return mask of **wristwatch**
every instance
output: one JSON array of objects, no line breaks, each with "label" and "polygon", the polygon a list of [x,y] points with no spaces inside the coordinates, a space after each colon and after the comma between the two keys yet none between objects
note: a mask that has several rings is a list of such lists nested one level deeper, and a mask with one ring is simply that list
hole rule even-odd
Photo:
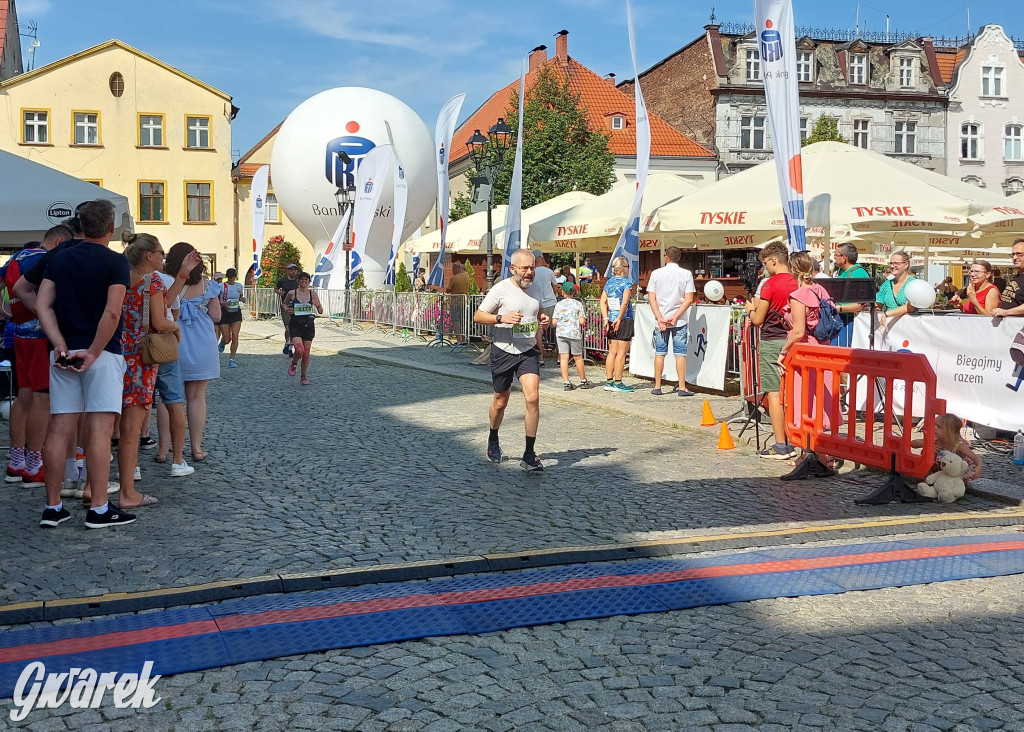
[{"label": "wristwatch", "polygon": [[502,316],[501,314],[497,314],[496,317],[496,324],[501,324],[502,322]]}]

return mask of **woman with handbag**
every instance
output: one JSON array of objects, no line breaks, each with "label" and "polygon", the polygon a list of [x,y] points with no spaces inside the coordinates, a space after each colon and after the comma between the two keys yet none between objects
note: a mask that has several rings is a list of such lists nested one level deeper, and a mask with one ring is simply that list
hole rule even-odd
[{"label": "woman with handbag", "polygon": [[[220,285],[207,279],[204,275],[206,268],[205,264],[200,264],[188,274],[181,297],[179,316],[181,335],[179,358],[185,390],[186,409],[189,437],[193,462],[207,459],[202,444],[207,416],[206,393],[209,380],[220,377],[220,364],[215,323],[221,319]],[[164,271],[169,274],[178,272],[182,262],[195,248],[188,243],[179,242],[172,247],[167,256]]]},{"label": "woman with handbag", "polygon": [[153,235],[125,232],[122,237],[130,267],[130,278],[124,301],[121,343],[126,364],[118,454],[120,485],[119,505],[127,509],[158,504],[157,498],[135,491],[134,477],[138,459],[138,449],[141,426],[152,404],[159,362],[177,359],[178,326],[166,318],[164,303],[165,286],[156,273],[162,263],[164,252],[158,240]]}]

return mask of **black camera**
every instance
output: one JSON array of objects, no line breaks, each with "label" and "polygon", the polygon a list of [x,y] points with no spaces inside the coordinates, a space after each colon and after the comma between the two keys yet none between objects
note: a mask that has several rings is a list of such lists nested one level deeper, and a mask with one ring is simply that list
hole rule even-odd
[{"label": "black camera", "polygon": [[762,265],[756,261],[744,261],[739,268],[738,276],[747,293],[748,297],[752,297],[757,290],[759,282],[758,273]]}]

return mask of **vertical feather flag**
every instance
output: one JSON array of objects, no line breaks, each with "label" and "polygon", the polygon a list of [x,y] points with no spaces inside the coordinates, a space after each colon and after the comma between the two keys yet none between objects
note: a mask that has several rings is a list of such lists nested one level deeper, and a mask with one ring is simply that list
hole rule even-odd
[{"label": "vertical feather flag", "polygon": [[641,89],[637,64],[635,35],[632,12],[630,2],[626,0],[627,24],[634,78],[634,86],[637,148],[636,157],[636,191],[630,213],[616,246],[606,271],[606,277],[612,277],[612,262],[617,257],[625,257],[629,265],[629,279],[636,284],[639,280],[639,232],[643,198],[648,175],[651,141],[651,134],[648,114]]},{"label": "vertical feather flag", "polygon": [[[333,269],[339,264],[338,260],[344,250],[348,227],[352,212],[352,206],[347,206],[336,230],[324,253],[320,258],[316,265],[312,280],[312,286],[344,290],[344,273],[336,278],[332,277]],[[330,287],[333,280],[335,287]]]},{"label": "vertical feather flag", "polygon": [[799,101],[796,64],[795,27],[791,0],[755,0],[754,4],[757,34],[760,46],[761,68],[773,142],[776,170],[791,251],[806,251],[806,222],[803,197],[801,144],[799,128]]},{"label": "vertical feather flag", "polygon": [[402,236],[407,205],[408,189],[408,184],[401,161],[395,149],[393,160],[393,179],[394,183],[393,198],[393,218],[394,222],[391,246],[384,282],[387,285],[394,285],[396,281],[396,262],[397,254],[402,242]]},{"label": "vertical feather flag", "polygon": [[504,245],[500,277],[504,279],[510,275],[511,259],[512,255],[516,250],[521,248],[521,228],[523,157],[523,134],[525,110],[524,105],[525,81],[528,64],[528,57],[524,57],[522,62],[518,105],[518,127],[517,140],[508,206],[506,210],[505,227],[506,240]]},{"label": "vertical feather flag", "polygon": [[361,268],[361,259],[364,254],[370,230],[372,226],[383,187],[392,163],[393,149],[392,145],[380,145],[370,150],[359,163],[356,174],[356,192],[354,201],[352,263],[350,269],[350,282],[354,280]]},{"label": "vertical feather flag", "polygon": [[252,203],[253,261],[253,285],[255,286],[262,274],[261,261],[264,243],[265,218],[266,202],[268,189],[269,165],[263,165],[257,170],[252,179],[250,194]]},{"label": "vertical feather flag", "polygon": [[429,275],[428,284],[432,286],[444,287],[445,238],[448,224],[450,203],[449,196],[449,182],[448,173],[450,157],[450,149],[460,111],[466,95],[462,92],[448,100],[440,112],[435,129],[435,143],[437,152],[436,163],[438,187],[438,213],[440,236],[440,247],[438,255]]}]

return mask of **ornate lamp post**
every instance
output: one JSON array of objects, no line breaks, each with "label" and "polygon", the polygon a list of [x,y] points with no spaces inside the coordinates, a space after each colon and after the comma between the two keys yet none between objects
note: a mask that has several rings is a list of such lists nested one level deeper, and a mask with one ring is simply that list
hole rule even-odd
[{"label": "ornate lamp post", "polygon": [[487,210],[487,263],[486,282],[488,291],[493,284],[495,277],[493,252],[494,248],[491,212],[493,207],[493,192],[495,183],[501,168],[504,156],[510,145],[512,130],[503,118],[499,118],[496,124],[490,128],[486,138],[478,128],[466,143],[476,174],[471,180],[473,187],[472,212]]},{"label": "ornate lamp post", "polygon": [[[344,216],[349,207],[353,206],[355,195],[355,174],[353,173],[351,183],[337,187],[335,194],[339,215]],[[350,262],[351,216],[344,232],[344,240],[336,243],[342,246],[345,253],[345,291],[350,289]],[[341,162],[347,165],[352,161],[346,152],[342,151],[337,154]]]}]

